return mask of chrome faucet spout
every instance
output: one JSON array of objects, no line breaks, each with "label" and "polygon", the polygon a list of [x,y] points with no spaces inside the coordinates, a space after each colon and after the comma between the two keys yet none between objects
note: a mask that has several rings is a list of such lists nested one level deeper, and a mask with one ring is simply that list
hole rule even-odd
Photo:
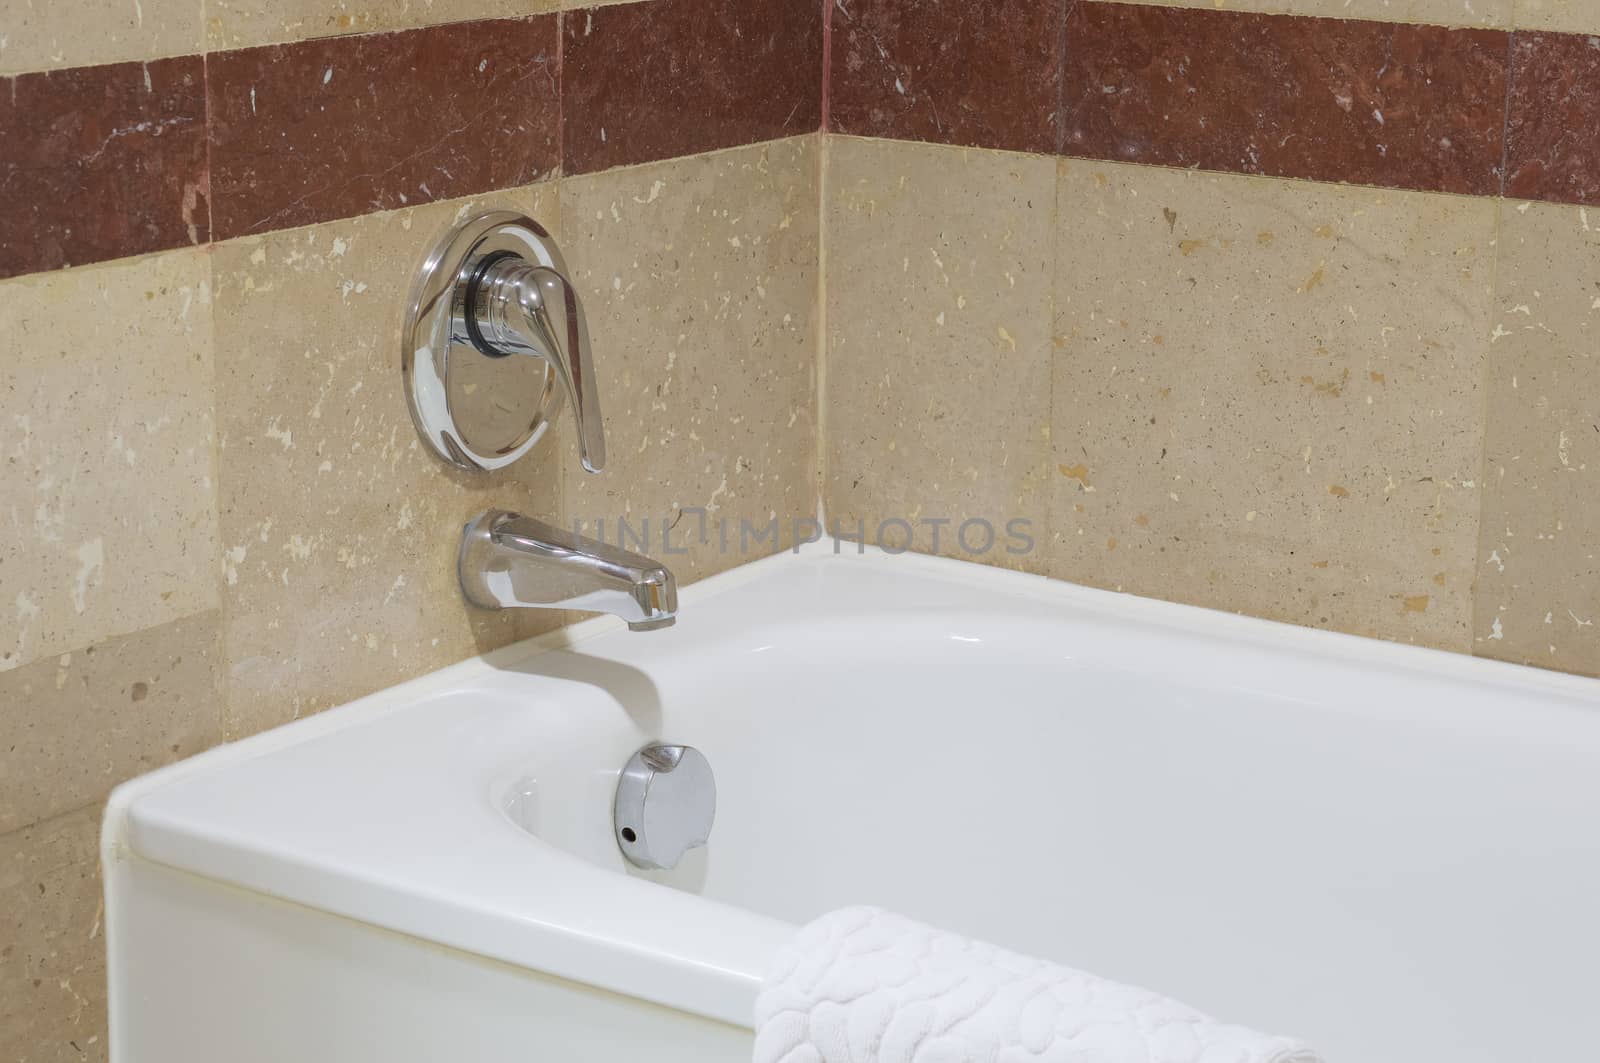
[{"label": "chrome faucet spout", "polygon": [[489,509],[466,526],[458,561],[460,582],[467,601],[482,608],[545,608],[605,612],[621,617],[633,631],[662,629],[674,623],[677,606],[675,578],[666,567],[651,559],[509,511]]}]

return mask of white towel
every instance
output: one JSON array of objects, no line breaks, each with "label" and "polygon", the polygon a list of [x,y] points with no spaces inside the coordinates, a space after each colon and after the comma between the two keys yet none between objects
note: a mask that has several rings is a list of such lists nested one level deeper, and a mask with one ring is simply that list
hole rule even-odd
[{"label": "white towel", "polygon": [[1184,1005],[1154,993],[980,943],[874,908],[848,908],[824,916],[806,927],[779,954],[757,1000],[754,1063],[1320,1063],[1319,1057],[1298,1042],[1220,1023]]}]

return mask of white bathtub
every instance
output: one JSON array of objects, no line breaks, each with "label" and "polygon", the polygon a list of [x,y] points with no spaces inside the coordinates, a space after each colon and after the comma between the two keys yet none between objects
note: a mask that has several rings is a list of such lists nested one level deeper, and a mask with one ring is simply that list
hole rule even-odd
[{"label": "white bathtub", "polygon": [[[113,1063],[585,1060],[732,1061],[749,1058],[748,1018],[764,965],[795,924],[836,906],[868,902],[1172,995],[1229,1020],[1307,1038],[1334,1063],[1492,1063],[1600,1057],[1600,683],[1181,607],[945,561],[818,550],[761,562],[688,589],[677,628],[643,636],[601,620],[573,630],[568,649],[548,640],[505,650],[148,776],[115,792],[105,829]],[[720,801],[713,840],[672,873],[645,876],[627,869],[612,840],[611,799],[618,768],[647,739],[697,745],[715,767]]]}]

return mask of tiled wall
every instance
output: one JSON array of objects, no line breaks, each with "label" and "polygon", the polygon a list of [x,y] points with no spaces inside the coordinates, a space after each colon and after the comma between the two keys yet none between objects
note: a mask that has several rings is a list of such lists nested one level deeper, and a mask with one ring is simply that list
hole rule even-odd
[{"label": "tiled wall", "polygon": [[[850,520],[905,514],[1032,521],[1039,549],[1006,562],[1082,583],[1465,651],[1470,637],[1496,203],[1489,200],[1283,181],[925,145],[837,138],[828,148],[828,510]],[[889,351],[892,368],[858,364],[869,350]]]},{"label": "tiled wall", "polygon": [[1588,463],[1600,457],[1600,373],[1592,356],[1600,304],[1600,243],[1586,205],[1600,199],[1600,38],[1548,30],[1600,32],[1600,7],[1591,4],[1415,2],[1248,4],[1264,12],[1059,0],[951,4],[936,0],[845,0],[832,6],[823,206],[827,337],[822,368],[826,511],[847,529],[900,518],[916,525],[925,550],[940,519],[941,552],[974,557],[950,532],[968,518],[1029,520],[1038,549],[978,557],[1087,584],[1576,672],[1600,674],[1596,549],[1600,510],[1589,500]]},{"label": "tiled wall", "polygon": [[[819,474],[829,519],[845,529],[903,519],[921,549],[974,556],[962,520],[1025,521],[1031,550],[987,549],[979,559],[1105,587],[1584,673],[1600,673],[1587,464],[1600,460],[1600,372],[1590,354],[1600,294],[1600,124],[1600,7],[1577,0],[1267,0],[1133,5],[1094,0],[664,0],[595,5],[543,0],[157,0],[65,6],[0,0],[0,426],[0,746],[0,1044],[25,1063],[105,1058],[95,837],[101,801],[116,782],[209,745],[321,709],[534,631],[551,619],[472,614],[450,578],[456,527],[491,503],[569,519],[675,518],[691,507],[759,523],[811,514]],[[400,301],[422,251],[458,216],[494,204],[526,210],[557,231],[589,304],[614,462],[602,478],[579,473],[570,442],[495,478],[461,477],[420,451],[395,373]],[[740,560],[703,543],[675,565],[690,580]]]},{"label": "tiled wall", "polygon": [[[560,617],[475,613],[462,604],[452,570],[462,522],[492,504],[557,519],[670,521],[687,507],[784,525],[815,511],[821,9],[774,0],[661,0],[555,12],[556,3],[470,0],[255,3],[106,4],[100,33],[85,33],[82,5],[0,4],[0,373],[0,884],[0,1059],[32,1063],[106,1058],[96,837],[102,800],[117,782],[201,749],[333,705],[552,625]],[[490,205],[519,208],[556,231],[589,308],[613,463],[601,477],[582,473],[563,417],[557,444],[495,477],[458,475],[422,450],[406,409],[398,372],[401,305],[425,250],[455,220]],[[679,575],[690,580],[737,562],[680,532]]]}]

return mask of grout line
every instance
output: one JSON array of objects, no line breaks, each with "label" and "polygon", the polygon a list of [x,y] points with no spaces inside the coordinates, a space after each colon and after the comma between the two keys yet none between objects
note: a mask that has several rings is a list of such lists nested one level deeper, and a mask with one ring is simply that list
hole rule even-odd
[{"label": "grout line", "polygon": [[[103,809],[109,799],[109,789],[105,795],[38,818],[29,823],[0,831],[0,840],[10,839],[25,832],[37,830],[68,817],[80,814],[90,808],[98,807]],[[98,858],[98,840],[92,849]]]},{"label": "grout line", "polygon": [[1476,477],[1476,507],[1471,555],[1472,566],[1468,586],[1469,598],[1467,612],[1469,628],[1464,653],[1478,657],[1478,633],[1481,621],[1480,610],[1483,600],[1479,585],[1485,533],[1483,514],[1490,481],[1489,434],[1495,366],[1493,334],[1499,312],[1501,259],[1503,252],[1503,220],[1508,201],[1502,196],[1495,200],[1492,233],[1493,257],[1490,264],[1488,314],[1480,340],[1483,350],[1483,359],[1478,381],[1481,392],[1480,411],[1480,439]]},{"label": "grout line", "polygon": [[815,469],[815,487],[819,512],[825,512],[822,503],[826,495],[827,439],[826,365],[829,343],[827,301],[827,232],[829,180],[831,167],[830,135],[819,131],[817,156],[818,174],[818,207],[817,327],[815,387],[815,416],[814,425],[816,454]]},{"label": "grout line", "polygon": [[[223,515],[224,511],[221,442],[223,435],[222,412],[216,318],[221,286],[217,267],[216,240],[214,230],[205,248],[206,275],[210,288],[210,301],[206,318],[205,346],[208,354],[211,428],[209,435],[212,516],[215,551],[211,561],[217,594],[217,630],[215,639],[216,667],[216,735],[219,743],[231,741],[235,736],[230,733],[231,670],[228,665],[231,636],[231,606],[225,574],[224,559],[228,548],[223,535]],[[208,188],[210,159],[209,112],[209,90],[207,96],[208,121],[207,146]],[[214,217],[211,195],[208,190],[208,208]]]},{"label": "grout line", "polygon": [[[1222,15],[1266,16],[1271,18],[1328,23],[1373,24],[1394,27],[1427,27],[1459,32],[1511,33],[1515,27],[1511,25],[1490,25],[1474,22],[1456,22],[1414,18],[1385,18],[1299,11],[1292,10],[1285,0],[1272,8],[1244,8],[1228,7],[1225,3],[1188,0],[1178,3],[1170,3],[1165,0],[1069,0],[1070,3],[1089,2],[1127,8],[1155,7],[1178,11],[1212,13]],[[1562,30],[1554,31],[1579,36],[1594,36],[1586,31]]]},{"label": "grout line", "polygon": [[206,280],[211,286],[211,303],[206,312],[205,345],[211,372],[211,527],[216,538],[216,554],[211,561],[211,578],[216,581],[216,731],[219,743],[232,740],[229,730],[229,696],[232,691],[227,655],[229,640],[229,617],[232,613],[227,595],[227,581],[222,574],[222,561],[228,545],[222,541],[222,400],[216,361],[216,310],[221,282],[216,271],[216,196],[211,188],[211,57],[207,52],[203,58],[203,84],[205,88],[205,137],[206,225],[205,262]]},{"label": "grout line", "polygon": [[[1089,163],[1139,170],[1161,170],[1193,175],[1198,174],[1255,182],[1289,183],[1347,190],[1444,197],[1451,199],[1497,201],[1501,197],[1496,193],[1476,193],[1414,188],[1392,185],[1364,184],[1332,179],[1213,169],[1172,163],[1133,161],[1100,155],[1030,151],[986,146],[833,131],[830,137],[881,143],[897,143],[965,152],[988,152],[1001,155],[1054,159],[1070,162]],[[1574,202],[1539,200],[1557,205],[1582,205]],[[1107,0],[1092,0],[1099,4]]]},{"label": "grout line", "polygon": [[820,95],[820,132],[827,133],[830,124],[832,39],[833,34],[832,5],[834,0],[822,0],[822,61]]},{"label": "grout line", "polygon": [[[214,684],[216,707],[214,722],[217,744],[230,741],[230,701],[232,690],[229,656],[231,607],[224,572],[225,543],[223,535],[222,416],[217,349],[216,315],[220,284],[217,272],[217,209],[213,167],[214,121],[210,61],[212,50],[208,46],[201,53],[205,149],[205,181],[207,206],[206,277],[211,291],[204,341],[208,353],[211,427],[209,439],[214,556],[211,560],[217,596],[217,624],[213,645],[215,657]],[[206,33],[208,0],[200,3],[202,33]]]},{"label": "grout line", "polygon": [[553,177],[565,177],[566,151],[566,116],[567,98],[565,80],[565,56],[564,52],[565,32],[565,24],[568,13],[565,9],[556,12],[556,64],[557,96],[556,119],[556,162]]},{"label": "grout line", "polygon": [[1065,150],[1068,124],[1066,115],[1068,83],[1068,71],[1071,60],[1071,41],[1070,24],[1077,5],[1077,0],[1062,0],[1063,4],[1060,34],[1060,57],[1061,65],[1058,76],[1058,85],[1056,94],[1054,152],[1057,157],[1063,156]]},{"label": "grout line", "polygon": [[[1046,295],[1047,312],[1045,333],[1047,378],[1046,383],[1047,398],[1044,431],[1044,460],[1040,498],[1042,505],[1041,555],[1032,570],[1052,578],[1069,578],[1057,570],[1054,542],[1058,494],[1054,473],[1058,443],[1054,434],[1056,423],[1056,380],[1059,361],[1065,359],[1065,351],[1057,349],[1057,316],[1056,293],[1061,289],[1062,245],[1061,205],[1064,163],[1059,153],[1052,164],[1054,180],[1051,187],[1052,198],[1049,211],[1050,227],[1050,270]],[[1064,114],[1061,126],[1063,137],[1066,126]],[[1074,1],[1068,0],[1069,15]]]},{"label": "grout line", "polygon": [[217,54],[233,54],[276,49],[287,49],[341,42],[355,42],[371,39],[421,33],[465,26],[478,23],[495,24],[536,21],[542,18],[559,16],[560,10],[516,14],[496,15],[482,15],[425,22],[414,25],[403,25],[330,33],[209,50]]},{"label": "grout line", "polygon": [[[216,208],[212,177],[213,118],[212,107],[212,89],[210,81],[209,61],[211,52],[202,53],[203,130],[205,154],[205,178],[207,221],[207,232],[204,246],[211,247],[216,243]],[[213,292],[215,287],[213,277]]]}]

